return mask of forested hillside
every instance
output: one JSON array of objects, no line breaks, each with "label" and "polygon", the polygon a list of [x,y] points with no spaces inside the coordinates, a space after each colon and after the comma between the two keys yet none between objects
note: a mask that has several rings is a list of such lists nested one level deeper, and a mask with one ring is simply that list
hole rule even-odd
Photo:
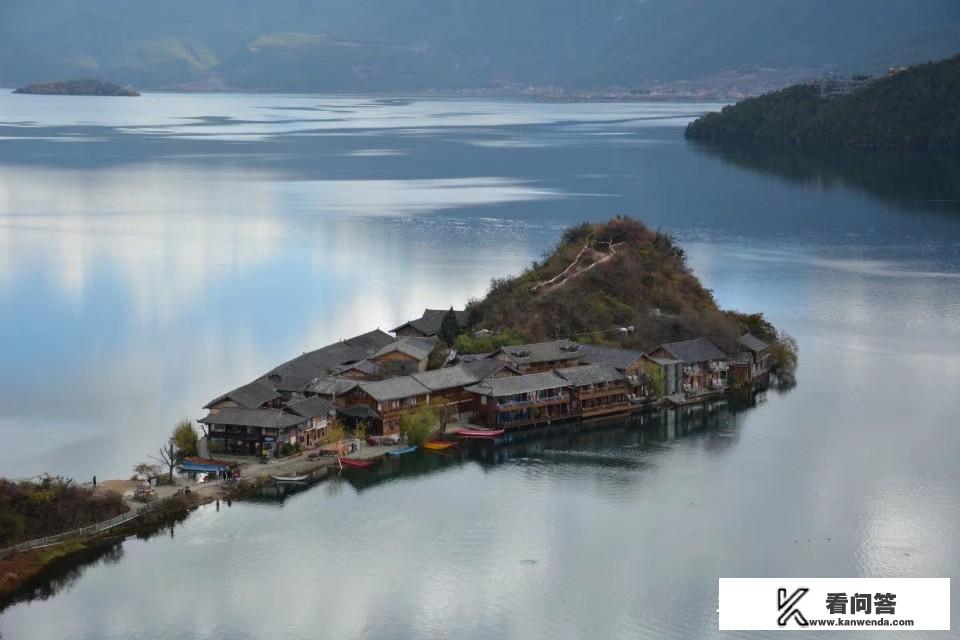
[{"label": "forested hillside", "polygon": [[15,86],[56,79],[95,77],[144,88],[191,87],[284,90],[410,89],[502,86],[511,83],[551,84],[569,87],[638,86],[646,82],[704,78],[716,73],[747,68],[794,68],[876,72],[891,65],[915,63],[952,54],[960,37],[960,4],[954,0],[715,0],[595,0],[166,0],[154,2],[123,0],[3,0],[0,9],[0,84]]},{"label": "forested hillside", "polygon": [[766,95],[744,100],[717,113],[708,114],[688,125],[686,134],[689,139],[717,142],[739,141],[772,142],[803,146],[892,147],[929,148],[960,148],[960,55],[950,59],[915,66],[889,77],[884,77],[849,95],[823,98],[815,87],[808,85],[795,86]]}]

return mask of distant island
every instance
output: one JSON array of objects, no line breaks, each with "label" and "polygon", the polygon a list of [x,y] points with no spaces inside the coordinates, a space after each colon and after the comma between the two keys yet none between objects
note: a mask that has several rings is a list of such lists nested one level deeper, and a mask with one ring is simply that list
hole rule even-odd
[{"label": "distant island", "polygon": [[68,81],[56,81],[37,83],[16,89],[13,93],[35,95],[60,95],[83,96],[113,96],[136,97],[140,95],[137,91],[115,84],[91,79],[81,79]]},{"label": "distant island", "polygon": [[857,75],[850,79],[814,81],[742,101],[701,117],[688,125],[685,134],[689,140],[720,143],[735,142],[772,143],[805,147],[914,148],[958,149],[960,143],[960,55],[949,59],[927,63],[904,69],[892,69],[886,77],[876,79]]}]

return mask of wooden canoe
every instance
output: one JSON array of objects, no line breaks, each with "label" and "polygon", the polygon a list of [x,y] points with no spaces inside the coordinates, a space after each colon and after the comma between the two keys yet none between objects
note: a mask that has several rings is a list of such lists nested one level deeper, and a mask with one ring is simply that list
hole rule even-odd
[{"label": "wooden canoe", "polygon": [[427,441],[422,445],[424,449],[431,450],[445,450],[454,446],[457,444],[456,441]]},{"label": "wooden canoe", "polygon": [[495,438],[500,436],[504,433],[505,429],[478,429],[460,428],[455,431],[456,434],[466,438]]},{"label": "wooden canoe", "polygon": [[368,460],[353,459],[349,458],[341,457],[337,459],[343,467],[369,469],[373,467],[374,463]]}]

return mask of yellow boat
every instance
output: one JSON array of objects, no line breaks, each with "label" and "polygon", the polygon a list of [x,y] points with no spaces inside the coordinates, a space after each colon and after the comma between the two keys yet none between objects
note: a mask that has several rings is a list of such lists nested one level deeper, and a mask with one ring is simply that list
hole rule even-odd
[{"label": "yellow boat", "polygon": [[437,440],[433,441],[428,441],[421,446],[425,449],[432,450],[443,450],[447,449],[456,445],[458,443],[455,441],[440,441]]}]

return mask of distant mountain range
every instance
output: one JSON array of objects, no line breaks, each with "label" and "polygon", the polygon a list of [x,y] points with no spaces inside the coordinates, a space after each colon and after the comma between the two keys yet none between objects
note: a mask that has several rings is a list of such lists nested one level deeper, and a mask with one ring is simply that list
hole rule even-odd
[{"label": "distant mountain range", "polygon": [[689,139],[719,144],[738,143],[784,144],[809,147],[914,148],[960,148],[960,54],[950,59],[918,65],[878,79],[864,78],[799,85],[761,96],[747,99],[725,108],[720,112],[707,114],[688,125],[685,136]]},{"label": "distant mountain range", "polygon": [[893,65],[910,64],[952,55],[960,41],[960,3],[956,0],[528,0],[80,0],[4,0],[0,5],[0,84],[14,86],[53,79],[96,77],[143,88],[228,88],[262,90],[420,90],[542,85],[582,88],[619,86],[633,88],[712,77],[719,74],[806,70],[874,73]]}]

